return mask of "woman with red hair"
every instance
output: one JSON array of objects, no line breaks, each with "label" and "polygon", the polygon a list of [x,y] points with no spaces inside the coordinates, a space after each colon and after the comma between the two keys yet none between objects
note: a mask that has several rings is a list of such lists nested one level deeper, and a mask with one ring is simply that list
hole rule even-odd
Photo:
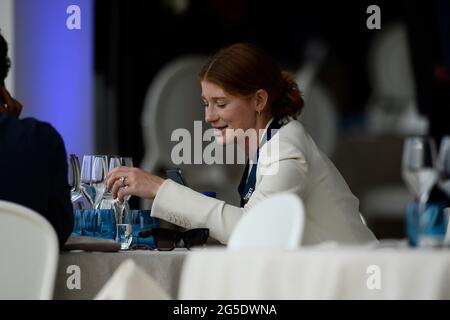
[{"label": "woman with red hair", "polygon": [[[205,111],[205,120],[214,128],[216,141],[223,144],[237,143],[243,146],[248,160],[243,177],[238,189],[241,196],[241,207],[232,206],[222,201],[207,197],[186,187],[135,168],[118,168],[109,173],[108,186],[115,197],[122,201],[127,194],[153,199],[152,216],[163,219],[186,228],[206,227],[210,229],[210,236],[226,244],[234,227],[242,216],[257,203],[274,194],[282,192],[293,192],[303,199],[305,207],[305,226],[303,244],[315,244],[325,241],[336,241],[346,243],[359,243],[374,240],[374,236],[361,220],[358,207],[359,203],[334,165],[317,147],[300,122],[296,120],[304,106],[301,92],[289,73],[281,71],[274,61],[264,51],[248,44],[235,44],[220,50],[213,55],[199,73],[199,79]],[[255,144],[246,133],[255,132]]]}]

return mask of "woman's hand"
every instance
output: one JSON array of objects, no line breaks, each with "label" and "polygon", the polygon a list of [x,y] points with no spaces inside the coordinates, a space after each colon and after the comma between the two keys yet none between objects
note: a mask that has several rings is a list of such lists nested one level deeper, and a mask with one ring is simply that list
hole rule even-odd
[{"label": "woman's hand", "polygon": [[154,199],[160,187],[164,181],[164,179],[144,171],[138,168],[122,167],[118,167],[109,172],[107,182],[107,190],[110,190],[114,199],[118,198],[120,202],[123,202],[124,198],[129,195],[140,196],[138,197]]},{"label": "woman's hand", "polygon": [[22,110],[22,106],[20,102],[13,98],[7,90],[1,83],[0,86],[0,112],[4,112],[12,114],[16,116],[18,118]]}]

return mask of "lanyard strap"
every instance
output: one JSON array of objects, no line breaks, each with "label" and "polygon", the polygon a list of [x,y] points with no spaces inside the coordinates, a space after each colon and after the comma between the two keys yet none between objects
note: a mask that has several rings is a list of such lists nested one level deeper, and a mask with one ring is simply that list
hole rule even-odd
[{"label": "lanyard strap", "polygon": [[260,146],[257,151],[257,161],[255,164],[253,164],[249,175],[249,161],[247,161],[245,169],[241,180],[238,189],[239,194],[241,199],[240,206],[243,208],[250,198],[255,189],[256,181],[257,162],[258,162],[259,158],[259,150],[266,142],[270,140],[275,133],[281,128],[282,124],[279,120],[274,119],[267,129],[264,135]]}]

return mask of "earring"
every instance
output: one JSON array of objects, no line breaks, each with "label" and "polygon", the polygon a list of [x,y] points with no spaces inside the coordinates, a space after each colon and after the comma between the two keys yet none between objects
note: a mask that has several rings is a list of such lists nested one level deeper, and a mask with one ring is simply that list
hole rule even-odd
[{"label": "earring", "polygon": [[261,115],[261,111],[257,111],[259,117]]}]

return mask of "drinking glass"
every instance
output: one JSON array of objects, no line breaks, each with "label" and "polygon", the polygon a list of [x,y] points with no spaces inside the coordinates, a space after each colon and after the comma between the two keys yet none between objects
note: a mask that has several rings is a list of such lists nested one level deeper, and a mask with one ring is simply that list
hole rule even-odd
[{"label": "drinking glass", "polygon": [[106,187],[107,164],[106,159],[107,161],[107,156],[93,156],[92,172],[91,179],[91,184],[95,190],[94,207],[97,209],[104,195]]},{"label": "drinking glass", "polygon": [[[112,156],[110,159],[108,169],[109,167],[109,171],[121,166],[129,167],[133,167],[132,157],[124,157]],[[129,207],[128,202],[131,196],[129,195],[124,198],[123,204],[122,202],[116,201],[116,206],[117,206],[119,210],[118,217],[118,223],[123,223],[124,216],[127,211],[129,211]]]},{"label": "drinking glass", "polygon": [[[121,162],[121,165],[127,167],[133,167],[133,162],[131,157],[122,157],[120,158]],[[129,204],[129,200],[131,197],[131,195],[127,195],[124,199],[123,206],[123,214],[124,214],[130,210]]]},{"label": "drinking glass", "polygon": [[116,240],[121,246],[121,250],[128,250],[132,241],[132,228],[131,224],[117,224],[117,233]]},{"label": "drinking glass", "polygon": [[121,162],[122,166],[129,167],[133,167],[133,162],[132,157],[120,157]]},{"label": "drinking glass", "polygon": [[80,176],[81,185],[81,189],[84,194],[88,200],[90,204],[90,208],[93,208],[95,200],[95,190],[91,183],[92,181],[92,172],[93,156],[91,155],[84,155],[83,158]]},{"label": "drinking glass", "polygon": [[403,151],[402,166],[402,175],[405,182],[410,191],[412,192],[418,204],[417,213],[416,229],[417,231],[417,242],[420,247],[422,239],[426,243],[426,238],[423,233],[426,220],[425,212],[428,199],[432,188],[436,183],[438,176],[435,165],[436,153],[436,146],[434,140],[430,137],[418,137],[410,137],[405,140]]},{"label": "drinking glass", "polygon": [[68,175],[68,183],[71,188],[71,197],[73,198],[77,196],[75,195],[81,191],[79,187],[80,186],[79,182],[80,176],[79,162],[78,157],[74,154],[70,154],[69,158]]},{"label": "drinking glass", "polygon": [[79,161],[77,156],[73,154],[70,155],[69,176],[69,185],[71,185],[71,200],[72,206],[74,211],[82,209],[88,209],[92,208],[92,204],[90,199],[84,191],[82,187],[81,178],[80,166]]},{"label": "drinking glass", "polygon": [[[116,215],[117,223],[121,224],[122,222],[123,224],[123,218],[124,204],[119,202],[117,199],[115,201],[112,197],[112,193],[108,192],[104,194],[110,197],[110,198],[114,205],[116,209]],[[120,157],[116,156],[111,156],[109,159],[108,172],[111,171],[116,168],[121,166],[121,161]]]},{"label": "drinking glass", "polygon": [[139,231],[147,230],[159,227],[160,225],[159,219],[151,217],[151,210],[129,210],[124,213],[124,223],[131,224],[133,237],[132,243],[146,244],[147,245],[154,246],[154,241],[152,237],[144,238],[139,238]]},{"label": "drinking glass", "polygon": [[445,136],[441,142],[438,159],[437,163],[437,167],[439,172],[439,179],[438,184],[441,190],[450,198],[450,136]]},{"label": "drinking glass", "polygon": [[[440,189],[450,198],[450,136],[444,136],[441,141],[438,158],[437,166],[439,173],[439,179],[438,184]],[[444,211],[444,217],[446,221],[446,232],[444,242],[446,245],[450,245],[450,208],[446,208]],[[446,205],[448,206],[448,202]]]}]

